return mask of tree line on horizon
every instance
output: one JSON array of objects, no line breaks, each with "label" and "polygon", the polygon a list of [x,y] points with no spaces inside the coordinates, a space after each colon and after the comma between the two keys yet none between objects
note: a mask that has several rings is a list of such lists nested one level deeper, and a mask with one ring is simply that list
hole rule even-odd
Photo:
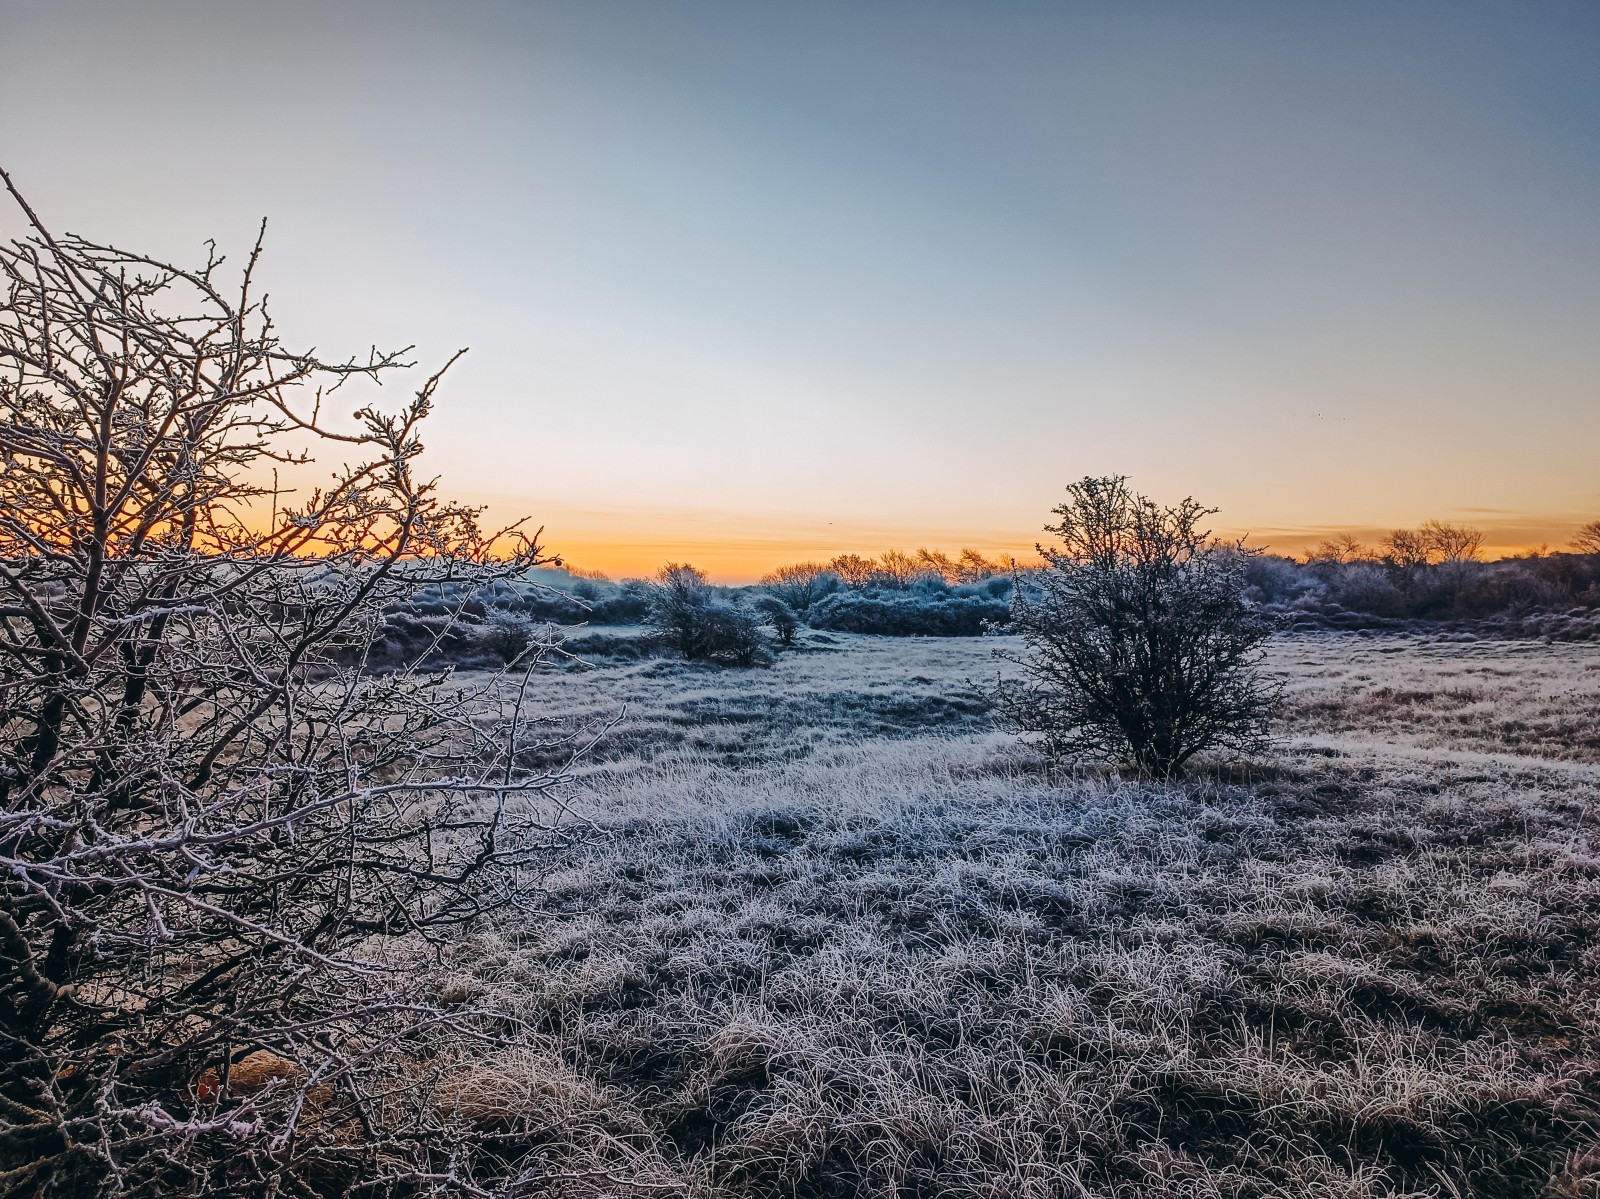
[{"label": "tree line on horizon", "polygon": [[[907,589],[921,581],[955,586],[1039,571],[1045,562],[1025,562],[1010,553],[993,558],[969,546],[954,554],[921,546],[912,553],[892,547],[875,556],[846,551],[825,561],[810,560],[777,566],[765,574],[753,585],[779,594],[803,609],[811,598],[827,594],[828,582],[817,591],[817,582],[832,576],[838,586],[859,590]],[[1600,554],[1600,518],[1586,523],[1571,538],[1567,552],[1542,546],[1495,560],[1485,560],[1483,552],[1488,534],[1478,528],[1431,519],[1414,528],[1394,529],[1370,544],[1350,533],[1337,533],[1298,555],[1273,553],[1265,546],[1266,557],[1294,561],[1303,566],[1369,564],[1412,570],[1423,567],[1525,560],[1562,556]],[[615,582],[609,573],[566,563],[559,568],[575,581],[605,584]],[[619,581],[623,584],[646,581],[627,575]]]},{"label": "tree line on horizon", "polygon": [[[911,553],[892,549],[874,557],[855,553],[777,567],[751,586],[720,586],[692,564],[671,562],[651,577],[614,581],[601,573],[568,566],[540,569],[521,582],[502,582],[469,597],[447,588],[422,595],[408,608],[390,613],[387,630],[395,658],[408,660],[422,647],[438,643],[440,626],[452,624],[438,650],[455,659],[515,657],[541,622],[570,626],[651,625],[658,645],[710,661],[739,665],[771,660],[769,651],[791,648],[800,629],[881,635],[970,636],[1012,628],[1015,592],[1036,593],[1047,564],[986,556],[969,548],[956,555],[923,548]],[[1349,535],[1338,536],[1297,557],[1231,547],[1226,552],[1239,554],[1250,600],[1282,629],[1396,630],[1422,622],[1479,625],[1496,634],[1580,639],[1600,637],[1600,520],[1584,527],[1569,553],[1541,551],[1485,562],[1482,530],[1431,520],[1413,529],[1395,530],[1370,546]],[[685,638],[682,622],[653,620],[664,605],[681,615],[686,606],[705,611],[731,640]],[[648,643],[603,639],[591,642],[579,642],[600,652],[618,652],[622,646],[649,653]]]}]

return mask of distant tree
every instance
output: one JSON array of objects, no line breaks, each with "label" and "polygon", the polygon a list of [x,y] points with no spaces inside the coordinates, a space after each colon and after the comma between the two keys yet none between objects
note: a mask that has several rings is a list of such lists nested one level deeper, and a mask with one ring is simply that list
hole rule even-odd
[{"label": "distant tree", "polygon": [[1410,597],[1416,588],[1423,573],[1430,563],[1430,545],[1426,536],[1418,530],[1396,529],[1381,539],[1382,562],[1393,582],[1405,596]]},{"label": "distant tree", "polygon": [[1426,547],[1430,561],[1440,565],[1455,566],[1480,560],[1486,536],[1482,530],[1431,520],[1424,523],[1418,531]]},{"label": "distant tree", "polygon": [[944,551],[931,550],[924,547],[917,550],[915,558],[919,568],[924,572],[936,575],[946,583],[955,583],[961,580],[961,571],[959,563],[952,559]]},{"label": "distant tree", "polygon": [[1453,605],[1460,605],[1480,562],[1485,535],[1481,530],[1430,520],[1419,529],[1428,544],[1431,560],[1435,563],[1445,589],[1451,597]]},{"label": "distant tree", "polygon": [[1090,756],[1124,762],[1154,776],[1174,776],[1196,754],[1212,748],[1246,752],[1261,748],[1279,697],[1259,671],[1260,650],[1271,629],[1246,598],[1245,564],[1251,551],[1215,540],[1199,523],[1214,512],[1189,499],[1166,508],[1130,491],[1124,477],[1085,478],[1069,487],[1067,500],[1053,510],[1060,522],[1047,527],[1062,544],[1039,550],[1047,564],[1030,585],[1013,588],[1013,624],[1025,643],[1026,653],[1001,655],[1023,667],[1025,682],[1001,688],[996,696],[1001,713],[1019,730],[1041,733],[1052,754]]},{"label": "distant tree", "polygon": [[1380,546],[1383,552],[1384,561],[1403,571],[1413,571],[1429,564],[1431,548],[1428,538],[1420,530],[1396,529],[1381,539]]},{"label": "distant tree", "polygon": [[687,658],[743,667],[755,666],[769,660],[759,618],[749,609],[721,597],[702,571],[687,564],[668,564],[660,570],[650,592],[648,624],[662,640]]},{"label": "distant tree", "polygon": [[1381,541],[1385,560],[1401,570],[1412,571],[1428,565],[1456,565],[1480,560],[1485,534],[1480,530],[1430,519],[1417,529],[1400,529],[1392,532]]},{"label": "distant tree", "polygon": [[925,569],[914,557],[896,549],[891,549],[881,554],[877,562],[876,575],[881,584],[899,589],[908,588]]},{"label": "distant tree", "polygon": [[845,585],[853,589],[860,589],[868,586],[877,578],[879,571],[878,563],[874,560],[852,553],[837,556],[828,563],[828,569],[842,580]]},{"label": "distant tree", "polygon": [[1345,565],[1356,562],[1371,561],[1377,556],[1365,545],[1351,534],[1345,533],[1323,541],[1316,549],[1307,554],[1307,565],[1324,564]]},{"label": "distant tree", "polygon": [[981,552],[969,548],[963,548],[960,555],[958,569],[958,582],[979,582],[1006,572],[1006,565],[988,560]]},{"label": "distant tree", "polygon": [[1593,554],[1600,555],[1600,520],[1593,520],[1582,526],[1574,536],[1572,544],[1577,552],[1584,554]]},{"label": "distant tree", "polygon": [[1446,595],[1458,599],[1481,555],[1485,534],[1480,530],[1430,519],[1417,529],[1397,529],[1382,539],[1383,561],[1394,582],[1409,600]]},{"label": "distant tree", "polygon": [[814,603],[840,587],[840,578],[822,563],[806,562],[777,568],[760,580],[760,586],[787,605],[801,620],[805,619]]}]

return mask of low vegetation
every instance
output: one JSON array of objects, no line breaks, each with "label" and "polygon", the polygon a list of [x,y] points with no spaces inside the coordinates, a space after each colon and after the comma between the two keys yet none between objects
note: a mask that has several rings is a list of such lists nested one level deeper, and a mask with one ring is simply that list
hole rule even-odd
[{"label": "low vegetation", "polygon": [[[626,698],[629,712],[590,777],[593,832],[548,873],[520,919],[489,924],[444,954],[440,982],[521,1023],[518,1055],[482,1066],[499,1095],[495,1117],[570,1165],[685,1196],[977,1195],[982,1196],[1588,1196],[1600,1181],[1600,890],[1592,809],[1600,750],[1600,656],[1593,647],[1324,634],[1272,642],[1264,669],[1290,686],[1291,735],[1250,767],[1196,767],[1182,785],[1065,770],[990,729],[972,680],[994,672],[993,647],[1017,651],[1016,639],[911,641],[835,635],[752,675],[667,660],[567,669],[547,681],[542,712],[580,714]],[[1560,741],[1519,725],[1558,700],[1575,717]],[[1478,710],[1458,724],[1450,691],[1471,688]],[[608,1183],[573,1180],[568,1195],[629,1193]],[[1432,697],[1392,695],[1414,678]],[[1407,714],[1433,713],[1424,733]]]},{"label": "low vegetation", "polygon": [[[1491,562],[1478,561],[1481,533],[1432,521],[1421,529],[1397,531],[1373,548],[1348,537],[1330,541],[1302,561],[1265,552],[1242,553],[1240,560],[1250,599],[1275,627],[1298,630],[1463,630],[1490,637],[1600,640],[1600,554],[1588,533],[1580,531],[1570,552],[1545,552]],[[802,563],[780,568],[751,588],[705,586],[705,595],[723,605],[761,604],[762,596],[780,602],[794,615],[795,627],[892,636],[980,636],[1011,624],[1015,582],[1037,591],[1044,566],[994,561],[969,548],[957,559],[923,548],[913,555],[891,550],[876,558],[845,554],[827,563]],[[495,660],[511,625],[523,625],[529,638],[545,625],[638,626],[648,622],[655,580],[610,580],[553,566],[483,588],[439,587],[390,612],[377,654],[381,661],[474,664]],[[758,612],[759,620],[784,649],[781,626]]]}]

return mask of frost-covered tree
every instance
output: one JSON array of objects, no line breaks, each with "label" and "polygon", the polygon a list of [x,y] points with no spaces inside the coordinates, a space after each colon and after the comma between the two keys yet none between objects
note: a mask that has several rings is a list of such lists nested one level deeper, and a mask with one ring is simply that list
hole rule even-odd
[{"label": "frost-covered tree", "polygon": [[[474,511],[445,501],[415,469],[439,374],[392,412],[344,396],[407,365],[397,353],[338,363],[282,345],[254,281],[261,242],[235,273],[215,253],[190,269],[48,229],[0,171],[14,206],[0,254],[0,1117],[0,1195],[59,1196],[307,1193],[359,1177],[380,1191],[430,1192],[462,1161],[434,1158],[432,1144],[467,1145],[418,1082],[399,1084],[396,1053],[451,1020],[418,993],[397,947],[445,935],[509,894],[555,776],[525,760],[520,703],[467,694],[447,676],[368,669],[387,616],[425,586],[473,588],[519,575],[544,558],[529,540],[485,533]],[[311,471],[308,446],[337,456],[325,485],[294,495],[279,488],[275,471]]]},{"label": "frost-covered tree", "polygon": [[1595,520],[1587,523],[1580,528],[1574,537],[1572,543],[1577,552],[1588,554],[1600,554],[1600,520]]},{"label": "frost-covered tree", "polygon": [[1200,523],[1214,512],[1189,499],[1167,508],[1129,490],[1125,477],[1086,478],[1068,487],[1068,499],[1054,509],[1059,522],[1046,527],[1061,543],[1039,549],[1047,568],[1013,588],[1013,626],[1023,639],[1027,652],[1003,656],[1023,667],[1024,681],[999,689],[996,702],[1016,729],[1042,734],[1050,753],[1112,760],[1160,777],[1176,775],[1198,753],[1216,748],[1245,753],[1263,747],[1277,694],[1259,671],[1260,650],[1270,627],[1246,598],[1245,549],[1213,539]]},{"label": "frost-covered tree", "polygon": [[795,646],[800,624],[797,615],[792,608],[776,596],[769,595],[758,598],[755,604],[755,610],[767,626],[771,628],[780,645],[786,648]]}]

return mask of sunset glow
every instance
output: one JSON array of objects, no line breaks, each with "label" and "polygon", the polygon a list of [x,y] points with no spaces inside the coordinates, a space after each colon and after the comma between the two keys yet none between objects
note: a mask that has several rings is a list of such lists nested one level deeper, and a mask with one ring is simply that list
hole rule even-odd
[{"label": "sunset glow", "polygon": [[[993,559],[1037,560],[1036,545],[1051,541],[1043,530],[1015,532],[997,528],[928,528],[807,520],[804,516],[752,518],[709,510],[615,510],[581,509],[549,501],[531,506],[506,497],[476,497],[493,521],[509,521],[532,510],[545,522],[542,541],[568,564],[582,570],[597,570],[613,578],[644,577],[666,562],[691,562],[725,583],[752,583],[778,565],[808,561],[824,562],[841,553],[875,556],[890,548],[911,552],[923,546],[955,555],[968,546]],[[1581,522],[1577,516],[1544,524],[1494,514],[1468,513],[1446,514],[1452,520],[1485,530],[1484,556],[1494,558],[1539,550],[1563,550]],[[1300,557],[1326,539],[1347,533],[1374,547],[1392,527],[1324,526],[1239,528],[1219,516],[1214,524],[1217,535],[1276,553]]]}]

